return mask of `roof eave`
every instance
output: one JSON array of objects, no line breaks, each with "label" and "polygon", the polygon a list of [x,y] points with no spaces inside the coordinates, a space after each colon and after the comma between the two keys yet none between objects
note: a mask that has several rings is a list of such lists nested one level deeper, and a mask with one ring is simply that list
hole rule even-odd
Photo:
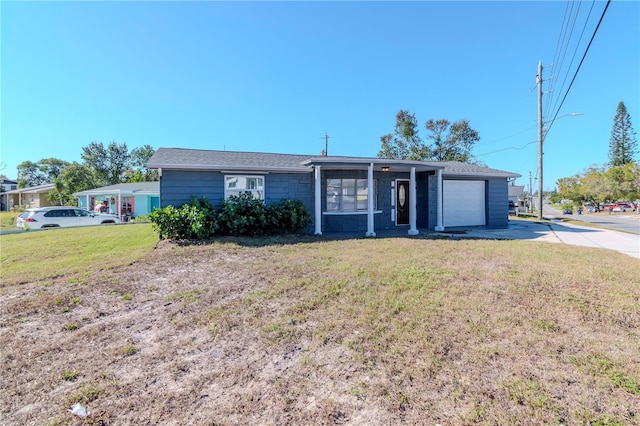
[{"label": "roof eave", "polygon": [[185,164],[181,165],[171,164],[147,164],[148,168],[154,169],[173,170],[186,170],[209,171],[248,171],[258,173],[258,172],[305,173],[310,173],[312,170],[308,167],[289,167],[267,166],[228,165],[214,165],[192,164]]}]

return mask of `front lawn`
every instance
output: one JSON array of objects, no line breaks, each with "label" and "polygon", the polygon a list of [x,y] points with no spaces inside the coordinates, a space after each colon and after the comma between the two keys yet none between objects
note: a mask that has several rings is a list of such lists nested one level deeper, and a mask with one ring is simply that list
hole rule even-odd
[{"label": "front lawn", "polygon": [[[2,268],[0,345],[3,349],[1,418],[9,424],[77,424],[79,420],[66,410],[78,401],[92,414],[85,424],[520,424],[615,425],[640,423],[640,291],[637,260],[612,251],[523,241],[437,240],[418,238],[360,239],[332,241],[321,238],[221,239],[200,245],[156,243],[151,229],[146,225],[99,227],[94,231],[73,229],[2,236]],[[56,256],[44,257],[42,265],[18,270],[12,264],[43,247],[60,248]]]}]

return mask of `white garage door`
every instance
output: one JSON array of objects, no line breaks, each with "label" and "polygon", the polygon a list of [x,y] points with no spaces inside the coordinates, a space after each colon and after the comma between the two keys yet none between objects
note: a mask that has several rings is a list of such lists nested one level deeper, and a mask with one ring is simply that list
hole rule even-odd
[{"label": "white garage door", "polygon": [[486,224],[485,213],[485,181],[443,180],[443,225],[446,227],[469,226],[478,226]]}]

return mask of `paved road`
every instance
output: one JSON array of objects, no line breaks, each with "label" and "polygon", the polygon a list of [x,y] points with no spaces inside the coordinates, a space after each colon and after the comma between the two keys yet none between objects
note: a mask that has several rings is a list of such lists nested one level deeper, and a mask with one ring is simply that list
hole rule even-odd
[{"label": "paved road", "polygon": [[[584,214],[580,215],[576,214],[569,215],[572,219],[595,224],[612,229],[620,231],[628,232],[640,235],[640,216],[633,212],[629,212],[621,213],[601,214]],[[562,212],[552,208],[545,203],[543,212],[545,217],[552,216],[563,217]]]}]

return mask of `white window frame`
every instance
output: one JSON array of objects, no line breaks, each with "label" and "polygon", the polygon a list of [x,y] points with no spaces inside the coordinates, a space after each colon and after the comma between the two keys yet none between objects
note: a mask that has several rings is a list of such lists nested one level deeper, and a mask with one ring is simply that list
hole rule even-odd
[{"label": "white window frame", "polygon": [[[238,196],[242,193],[248,192],[251,193],[252,197],[256,199],[265,200],[265,175],[259,175],[229,174],[224,174],[224,199],[226,200],[231,196]],[[231,183],[239,183],[245,188],[235,187],[230,187]]]},{"label": "white window frame", "polygon": [[[326,185],[325,195],[326,205],[326,213],[332,214],[347,213],[366,213],[368,210],[368,178],[326,178]],[[374,210],[377,210],[378,186],[378,180],[374,179],[373,183],[374,191]],[[334,199],[330,200],[329,190],[336,187],[336,181],[340,181],[339,191],[330,196]],[[337,208],[330,208],[332,204],[337,204]],[[349,185],[345,187],[345,181],[349,182]],[[345,202],[345,198],[353,200]]]}]

